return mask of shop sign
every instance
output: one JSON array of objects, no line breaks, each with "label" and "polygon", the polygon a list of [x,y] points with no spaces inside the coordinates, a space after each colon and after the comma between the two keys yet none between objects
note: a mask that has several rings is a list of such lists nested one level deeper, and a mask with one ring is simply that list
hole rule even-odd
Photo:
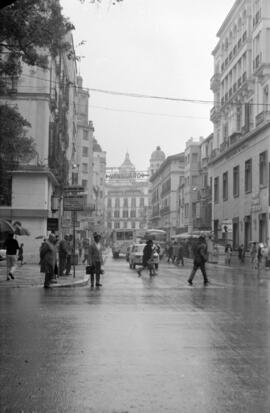
[{"label": "shop sign", "polygon": [[228,233],[228,232],[232,233],[233,229],[232,219],[225,219],[227,220],[223,220],[221,225],[221,229],[223,233]]},{"label": "shop sign", "polygon": [[47,231],[58,231],[59,227],[59,222],[58,218],[47,218]]},{"label": "shop sign", "polygon": [[254,194],[252,197],[250,211],[252,213],[260,212],[262,209],[262,207],[259,192],[258,194]]},{"label": "shop sign", "polygon": [[127,172],[119,170],[118,168],[106,168],[106,180],[131,180],[129,179],[137,180],[145,180],[149,177],[149,173],[146,171],[127,171]]}]

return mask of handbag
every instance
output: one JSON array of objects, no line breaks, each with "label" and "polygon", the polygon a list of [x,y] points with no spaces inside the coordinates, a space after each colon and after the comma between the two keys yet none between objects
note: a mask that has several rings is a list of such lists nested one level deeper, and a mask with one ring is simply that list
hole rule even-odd
[{"label": "handbag", "polygon": [[93,274],[95,270],[95,269],[94,265],[90,265],[86,266],[86,274],[89,274],[87,275],[92,274]]}]

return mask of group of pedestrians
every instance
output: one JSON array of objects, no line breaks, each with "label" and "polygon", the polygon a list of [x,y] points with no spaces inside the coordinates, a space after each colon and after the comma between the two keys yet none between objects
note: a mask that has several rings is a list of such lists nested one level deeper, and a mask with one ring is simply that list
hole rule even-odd
[{"label": "group of pedestrians", "polygon": [[184,265],[184,247],[182,243],[183,242],[179,242],[175,241],[173,243],[169,243],[166,249],[167,259],[168,264],[170,262],[174,263],[179,266],[180,262],[183,267]]},{"label": "group of pedestrians", "polygon": [[67,276],[70,275],[71,266],[72,248],[72,235],[65,235],[63,239],[59,240],[58,236],[51,232],[47,239],[44,239],[41,245],[39,253],[40,253],[40,272],[45,273],[44,286],[45,288],[49,288],[52,283],[57,283],[57,277]]},{"label": "group of pedestrians", "polygon": [[[250,246],[249,251],[248,249],[250,260],[250,264],[252,269],[256,269],[260,270],[260,269],[269,267],[270,261],[270,248],[265,244],[261,242],[257,242],[253,241]],[[238,259],[240,264],[244,264],[246,261],[247,251],[244,246],[244,244],[240,244],[237,250]],[[225,244],[225,265],[231,265],[231,261],[233,249],[230,243]]]},{"label": "group of pedestrians", "polygon": [[[208,278],[206,271],[205,264],[208,260],[208,253],[206,240],[204,235],[201,235],[198,239],[197,243],[193,247],[193,267],[189,277],[187,281],[189,285],[193,285],[193,280],[198,269],[200,269],[204,280],[204,285],[210,284]],[[156,247],[152,240],[148,240],[143,250],[143,260],[142,265],[137,271],[139,278],[144,270],[149,271],[149,276],[157,275],[156,274],[153,257],[156,251]],[[181,262],[184,266],[183,253],[183,248],[182,244],[176,244],[175,247],[175,251],[171,250],[171,246],[173,249],[173,244],[170,244],[167,249],[168,258],[167,262],[170,262],[170,259],[178,264]],[[171,257],[174,253],[174,258]]]},{"label": "group of pedestrians", "polygon": [[[52,284],[57,283],[57,277],[67,276],[70,275],[71,265],[71,260],[73,249],[72,242],[73,240],[71,235],[66,235],[59,241],[58,237],[55,234],[51,233],[48,238],[44,240],[40,248],[40,271],[45,274],[44,283],[44,288],[49,288]],[[101,238],[99,234],[94,233],[92,242],[88,244],[87,254],[86,254],[89,273],[91,276],[91,287],[101,287],[100,276],[103,272],[102,265],[103,265],[102,248],[100,241]]]}]

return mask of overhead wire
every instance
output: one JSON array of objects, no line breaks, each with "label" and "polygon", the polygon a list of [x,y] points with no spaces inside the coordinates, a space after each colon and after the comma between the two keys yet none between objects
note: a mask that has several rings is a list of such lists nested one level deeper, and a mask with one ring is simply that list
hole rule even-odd
[{"label": "overhead wire", "polygon": [[[67,81],[66,84],[75,88],[79,90],[85,90],[83,91],[93,92],[118,96],[122,96],[134,98],[139,98],[157,100],[163,100],[168,101],[188,103],[199,104],[204,104],[221,105],[221,101],[210,100],[196,99],[188,98],[174,97],[162,96],[138,93],[126,92],[105,89],[95,88],[87,88],[79,86],[73,82]],[[60,85],[65,82],[57,80],[53,80],[31,75],[21,74],[20,76],[44,81],[53,84],[60,86]],[[247,103],[251,106],[265,106],[265,103],[257,102],[237,102],[233,100],[229,103],[238,106],[245,106]]]}]

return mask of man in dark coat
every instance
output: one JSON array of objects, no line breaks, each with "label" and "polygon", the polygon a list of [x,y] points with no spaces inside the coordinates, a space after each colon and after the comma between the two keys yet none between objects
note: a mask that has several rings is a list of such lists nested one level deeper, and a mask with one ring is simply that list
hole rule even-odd
[{"label": "man in dark coat", "polygon": [[94,233],[93,238],[94,238],[94,242],[92,242],[89,246],[88,255],[87,260],[88,258],[88,265],[93,268],[91,268],[91,280],[90,280],[92,289],[94,286],[95,278],[96,276],[96,287],[101,287],[102,285],[100,282],[100,276],[103,272],[102,268],[100,267],[104,264],[102,253],[102,246],[100,242],[101,238],[100,234]]},{"label": "man in dark coat", "polygon": [[40,248],[40,271],[45,273],[44,286],[44,288],[49,288],[51,284],[57,282],[54,278],[55,265],[56,261],[56,249],[55,244],[56,240],[54,235],[50,233],[48,240],[42,243],[41,247]]},{"label": "man in dark coat", "polygon": [[138,275],[139,277],[141,276],[141,272],[145,269],[150,269],[150,275],[156,275],[155,271],[154,264],[150,267],[148,266],[152,265],[148,262],[152,259],[152,256],[154,251],[153,246],[153,242],[152,240],[148,240],[143,250],[143,256],[142,263],[142,267],[137,270]]},{"label": "man in dark coat", "polygon": [[59,276],[63,276],[66,268],[66,266],[68,251],[67,243],[68,241],[68,236],[66,236],[60,241],[58,249],[59,259]]},{"label": "man in dark coat", "polygon": [[13,233],[10,233],[7,239],[4,244],[4,249],[6,249],[6,255],[7,275],[7,282],[10,278],[14,280],[14,273],[16,269],[16,256],[18,249],[19,251],[19,246],[17,240],[13,238]]},{"label": "man in dark coat", "polygon": [[201,235],[198,240],[198,243],[194,246],[193,253],[193,268],[189,277],[188,282],[191,286],[193,283],[193,279],[195,275],[198,268],[200,268],[204,279],[204,283],[206,286],[209,282],[206,272],[205,265],[208,259],[207,246],[205,238],[205,236]]}]

